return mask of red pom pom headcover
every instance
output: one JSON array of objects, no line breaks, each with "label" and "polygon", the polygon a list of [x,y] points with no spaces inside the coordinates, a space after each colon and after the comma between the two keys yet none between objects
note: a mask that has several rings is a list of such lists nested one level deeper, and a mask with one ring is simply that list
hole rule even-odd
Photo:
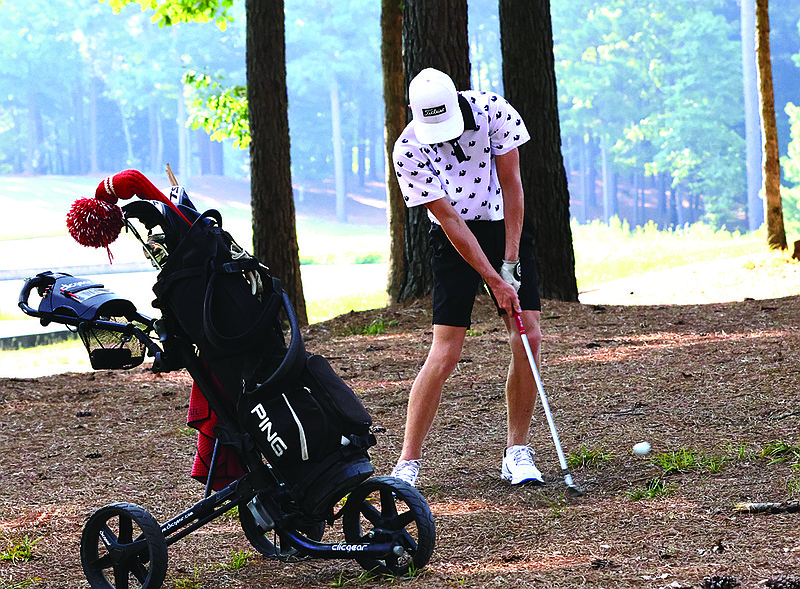
[{"label": "red pom pom headcover", "polygon": [[67,215],[67,225],[70,235],[80,244],[94,248],[105,247],[108,251],[110,261],[112,257],[108,247],[118,236],[124,224],[122,211],[117,204],[118,199],[128,199],[135,195],[141,198],[162,202],[171,208],[188,223],[189,222],[172,201],[168,198],[140,172],[136,170],[126,170],[102,181],[97,187],[94,199],[82,198],[74,202]]}]

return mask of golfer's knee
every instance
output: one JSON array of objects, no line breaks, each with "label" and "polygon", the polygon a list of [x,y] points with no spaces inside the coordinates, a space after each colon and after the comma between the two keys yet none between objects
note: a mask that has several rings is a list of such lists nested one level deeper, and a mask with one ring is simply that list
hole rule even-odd
[{"label": "golfer's knee", "polygon": [[446,378],[453,372],[460,358],[461,348],[454,348],[450,346],[433,346],[425,363],[425,368],[437,374],[441,377]]}]

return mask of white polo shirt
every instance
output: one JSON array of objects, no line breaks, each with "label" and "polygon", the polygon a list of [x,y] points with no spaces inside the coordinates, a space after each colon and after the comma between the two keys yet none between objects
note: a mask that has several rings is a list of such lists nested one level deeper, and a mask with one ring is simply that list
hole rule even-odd
[{"label": "white polo shirt", "polygon": [[[416,137],[413,120],[404,130],[396,141],[393,152],[394,167],[405,202],[408,207],[418,206],[445,197],[465,221],[504,219],[502,192],[493,161],[494,156],[504,154],[531,139],[519,113],[500,95],[490,92],[464,91],[460,93],[460,103],[465,120],[465,130],[458,142],[466,159],[460,161],[452,144],[448,142],[429,145],[420,143]],[[438,223],[434,216],[428,211],[431,221]]]}]

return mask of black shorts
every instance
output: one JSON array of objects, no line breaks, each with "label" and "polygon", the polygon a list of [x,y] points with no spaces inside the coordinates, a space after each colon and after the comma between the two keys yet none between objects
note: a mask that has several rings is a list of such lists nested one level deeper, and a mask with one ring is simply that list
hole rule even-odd
[{"label": "black shorts", "polygon": [[[483,281],[478,272],[467,263],[450,242],[440,225],[433,224],[430,233],[430,240],[432,248],[433,289],[432,300],[434,324],[469,328],[471,321],[471,313],[477,291],[482,287]],[[541,311],[541,303],[537,280],[533,244],[533,234],[526,221],[521,235],[519,253],[520,257],[522,285],[518,294],[522,310]],[[505,221],[471,221],[466,224],[477,239],[492,266],[499,271],[505,252]]]}]

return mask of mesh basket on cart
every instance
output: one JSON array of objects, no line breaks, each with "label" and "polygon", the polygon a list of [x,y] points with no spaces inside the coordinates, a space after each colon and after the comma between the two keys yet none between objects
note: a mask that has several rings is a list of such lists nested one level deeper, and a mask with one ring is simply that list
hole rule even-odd
[{"label": "mesh basket on cart", "polygon": [[[78,327],[78,332],[89,354],[90,362],[93,369],[129,369],[140,365],[143,361],[145,354],[145,349],[141,342],[132,334],[105,329],[100,326],[89,323],[83,323]],[[125,319],[110,318],[111,322],[119,321],[126,324]]]}]

